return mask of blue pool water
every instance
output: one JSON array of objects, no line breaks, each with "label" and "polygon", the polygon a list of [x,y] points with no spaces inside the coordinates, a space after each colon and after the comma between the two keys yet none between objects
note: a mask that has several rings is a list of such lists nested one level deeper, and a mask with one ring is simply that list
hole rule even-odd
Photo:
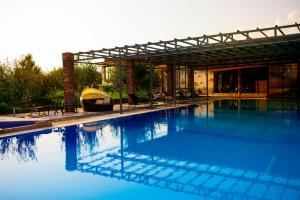
[{"label": "blue pool water", "polygon": [[295,111],[295,104],[283,102],[251,101],[219,101],[213,103],[174,110],[169,110],[98,122],[89,123],[25,134],[13,137],[0,138],[0,200],[23,199],[70,199],[74,200],[81,199],[181,199],[286,199],[291,200],[300,198],[300,121],[299,112]]},{"label": "blue pool water", "polygon": [[23,126],[35,124],[37,122],[35,121],[0,121],[0,129],[10,128]]}]

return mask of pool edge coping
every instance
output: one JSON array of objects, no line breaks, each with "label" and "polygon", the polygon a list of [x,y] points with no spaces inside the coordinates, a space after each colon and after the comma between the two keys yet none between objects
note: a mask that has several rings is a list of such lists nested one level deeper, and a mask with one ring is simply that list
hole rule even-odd
[{"label": "pool edge coping", "polygon": [[[188,103],[181,105],[170,106],[161,108],[149,109],[144,109],[144,108],[140,110],[136,109],[135,110],[131,110],[122,114],[118,113],[110,113],[106,115],[102,113],[90,114],[87,116],[74,116],[63,119],[46,120],[42,121],[39,122],[33,125],[24,126],[0,130],[0,138],[1,138],[20,135],[34,132],[46,130],[56,128],[60,128],[62,127],[76,125],[76,124],[89,123],[99,121],[103,121],[113,119],[121,118],[131,116],[148,113],[155,112],[172,109],[181,108],[194,105],[199,105],[207,103],[213,102],[213,99],[208,101]],[[10,130],[6,132],[5,130]]]}]

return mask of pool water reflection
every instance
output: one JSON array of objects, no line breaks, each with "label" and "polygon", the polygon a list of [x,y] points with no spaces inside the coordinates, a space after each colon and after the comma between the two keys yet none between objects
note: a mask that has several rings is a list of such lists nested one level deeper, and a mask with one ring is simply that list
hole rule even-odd
[{"label": "pool water reflection", "polygon": [[278,106],[278,103],[263,101],[219,101],[213,103],[174,110],[169,110],[104,121],[83,124],[0,139],[0,199],[145,199],[290,199],[300,199],[300,145],[299,112],[295,111],[296,107],[285,103]]}]

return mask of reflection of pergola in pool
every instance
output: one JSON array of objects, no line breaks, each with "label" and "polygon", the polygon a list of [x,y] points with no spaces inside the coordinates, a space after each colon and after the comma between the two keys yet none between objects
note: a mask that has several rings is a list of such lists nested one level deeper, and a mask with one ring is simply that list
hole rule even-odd
[{"label": "reflection of pergola in pool", "polygon": [[[133,70],[135,61],[146,63],[153,69],[153,66],[165,65],[167,76],[167,93],[175,97],[176,91],[176,66],[188,66],[191,74],[196,67],[200,69],[206,69],[206,74],[208,74],[208,68],[228,67],[235,68],[243,66],[288,64],[293,63],[299,63],[300,59],[300,27],[297,23],[292,25],[282,26],[244,31],[240,31],[229,33],[222,33],[214,35],[206,35],[199,37],[190,37],[183,39],[178,39],[142,44],[138,44],[121,47],[84,52],[74,53],[64,53],[63,57],[65,92],[66,112],[74,111],[74,94],[75,90],[74,83],[74,63],[94,63],[107,66],[112,65],[118,65],[120,72],[125,65],[127,71],[127,93],[133,93],[135,86],[134,75]],[[194,86],[193,76],[191,76],[189,86],[192,90]],[[206,75],[206,97],[208,95],[208,75]],[[239,81],[237,89],[241,92],[240,72],[238,76]],[[297,69],[297,83],[299,84],[299,66]],[[122,84],[120,84],[120,97],[122,93]],[[299,86],[296,92],[299,99]],[[120,101],[121,113],[122,111],[122,101]],[[122,83],[122,77],[120,76],[119,82]],[[150,83],[150,91],[152,90],[151,85]]]},{"label": "reflection of pergola in pool", "polygon": [[[241,168],[226,167],[209,163],[202,164],[192,160],[184,159],[176,159],[176,154],[167,156],[163,154],[169,153],[158,154],[144,151],[144,146],[149,145],[153,147],[164,140],[170,140],[168,135],[163,137],[134,145],[133,149],[130,147],[124,148],[121,144],[121,149],[117,148],[112,148],[97,154],[78,159],[77,170],[86,173],[90,173],[112,178],[115,178],[170,190],[219,199],[249,198],[250,199],[279,199],[285,195],[285,191],[294,191],[297,195],[300,190],[300,181],[297,179],[292,180],[285,177],[271,175],[266,172],[264,173]],[[152,142],[157,143],[152,146]],[[166,149],[167,153],[170,150]]]}]

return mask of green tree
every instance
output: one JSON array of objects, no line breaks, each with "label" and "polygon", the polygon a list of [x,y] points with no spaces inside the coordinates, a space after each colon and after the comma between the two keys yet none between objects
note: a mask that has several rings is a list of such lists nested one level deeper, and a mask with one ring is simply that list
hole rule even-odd
[{"label": "green tree", "polygon": [[44,79],[43,83],[44,89],[46,92],[45,98],[46,97],[53,100],[63,99],[64,94],[63,89],[64,89],[63,76],[63,68],[61,67],[57,67],[59,68],[55,68],[49,72],[44,75]]},{"label": "green tree", "polygon": [[[144,64],[137,64],[135,67],[135,68],[136,86],[138,90],[149,90],[150,88],[150,67]],[[159,86],[159,80],[160,82],[159,76],[157,72],[153,70],[152,80],[152,84],[153,90],[157,89]]]},{"label": "green tree", "polygon": [[11,78],[12,80],[12,71],[10,67],[8,62],[6,63],[0,63],[0,103],[7,103],[12,101],[12,96],[13,98],[11,83],[12,83]]},{"label": "green tree", "polygon": [[20,104],[26,102],[26,103],[30,102],[31,99],[39,98],[48,92],[43,87],[44,76],[40,67],[36,65],[35,61],[33,59],[31,54],[26,54],[28,55],[22,56],[19,60],[15,60],[14,63],[13,70],[12,85],[14,97],[14,103],[16,104]]},{"label": "green tree", "polygon": [[63,90],[64,86],[63,79],[63,68],[61,67],[57,68],[55,68],[51,71],[49,73],[45,74],[44,85],[46,88],[48,93],[51,92],[55,92],[61,90]]},{"label": "green tree", "polygon": [[90,86],[94,85],[94,86],[99,84],[101,81],[101,75],[96,66],[92,64],[77,64],[75,67],[75,77],[76,91],[80,93],[84,88]]},{"label": "green tree", "polygon": [[[110,67],[108,73],[110,73],[110,77],[109,82],[112,84],[113,88],[115,91],[119,91],[120,84],[119,79],[119,68],[117,67]],[[123,66],[122,68],[122,73],[123,87],[126,88],[126,81],[127,79],[126,70]]]},{"label": "green tree", "polygon": [[[149,90],[150,84],[150,68],[148,65],[140,63],[136,63],[135,68],[135,77],[137,90]],[[119,71],[118,67],[114,67],[109,70],[110,75],[110,79],[109,82],[111,82],[114,87],[114,88],[117,92],[119,89]],[[154,89],[159,86],[159,76],[154,70],[153,72],[152,80],[153,86],[152,84],[153,88]],[[127,82],[126,69],[124,66],[122,69],[122,78],[124,87],[126,87]]]},{"label": "green tree", "polygon": [[[18,107],[27,104],[26,107],[33,99],[48,98],[55,99],[63,97],[63,68],[61,67],[56,68],[47,73],[44,73],[34,60],[31,54],[28,54],[16,59],[12,62],[0,63],[0,104],[6,110],[14,106]],[[95,86],[101,82],[101,75],[96,66],[91,64],[79,64],[75,66],[75,73],[76,93],[79,94],[86,87],[94,85]],[[112,74],[115,89],[117,92],[119,88],[118,73],[118,68],[114,68]],[[126,72],[124,67],[122,73],[125,89],[126,83]]]}]

